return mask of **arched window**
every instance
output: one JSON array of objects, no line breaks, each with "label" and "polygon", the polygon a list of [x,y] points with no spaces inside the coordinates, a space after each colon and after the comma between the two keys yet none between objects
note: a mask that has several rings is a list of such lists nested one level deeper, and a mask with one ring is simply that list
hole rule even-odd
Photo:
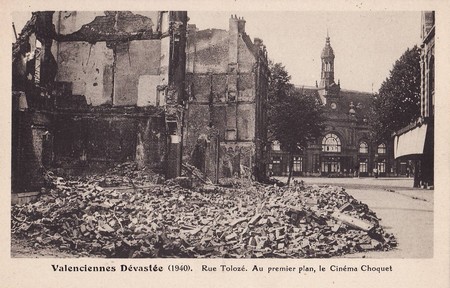
[{"label": "arched window", "polygon": [[359,149],[359,153],[363,153],[365,154],[369,152],[368,149],[368,144],[366,142],[362,141],[361,143],[360,141]]},{"label": "arched window", "polygon": [[341,142],[338,136],[332,133],[326,134],[322,141],[322,151],[327,152],[341,152]]},{"label": "arched window", "polygon": [[386,145],[383,143],[382,143],[378,145],[377,152],[379,154],[386,154]]}]

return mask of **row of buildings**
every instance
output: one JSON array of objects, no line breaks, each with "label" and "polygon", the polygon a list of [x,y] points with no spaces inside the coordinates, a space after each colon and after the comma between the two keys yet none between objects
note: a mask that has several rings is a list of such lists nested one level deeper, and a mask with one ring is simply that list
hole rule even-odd
[{"label": "row of buildings", "polygon": [[[180,175],[183,163],[192,163],[215,182],[224,177],[253,177],[261,181],[268,175],[287,175],[289,155],[281,151],[278,143],[267,144],[267,98],[269,74],[267,52],[262,40],[257,38],[251,39],[245,30],[246,21],[236,16],[229,17],[229,30],[215,29],[200,30],[193,24],[188,24],[187,11],[128,12],[124,11],[89,12],[65,11],[34,12],[13,47],[12,68],[12,192],[36,191],[44,183],[43,172],[48,168],[61,168],[69,174],[90,173],[126,161],[135,161],[141,166],[147,166],[172,178]],[[414,127],[407,127],[395,135],[395,141],[371,142],[368,118],[371,97],[369,93],[341,89],[340,83],[335,83],[334,66],[335,55],[328,34],[321,56],[321,81],[314,86],[295,86],[301,93],[316,98],[324,105],[327,118],[324,136],[310,144],[303,154],[294,156],[293,175],[328,176],[372,176],[376,170],[379,176],[409,175],[409,163],[413,160],[422,160],[421,177],[431,177],[428,171],[432,170],[432,140],[434,112],[434,45],[434,14],[424,13],[422,68],[422,117]],[[408,143],[413,134],[422,134],[424,126],[426,131],[425,150],[409,152],[403,143]],[[415,158],[405,157],[415,153]]]},{"label": "row of buildings", "polygon": [[265,142],[266,128],[265,106],[269,73],[266,49],[260,39],[251,40],[245,31],[245,20],[234,16],[229,19],[229,30],[212,29],[199,31],[194,25],[189,25],[186,11],[127,12],[123,11],[89,12],[65,11],[34,12],[13,47],[12,70],[13,123],[12,128],[12,192],[35,191],[42,187],[44,170],[51,167],[60,168],[70,174],[88,173],[101,170],[120,162],[133,161],[165,174],[169,178],[180,176],[183,162],[189,162],[200,168],[216,183],[220,177],[254,175],[258,180],[265,176]]}]

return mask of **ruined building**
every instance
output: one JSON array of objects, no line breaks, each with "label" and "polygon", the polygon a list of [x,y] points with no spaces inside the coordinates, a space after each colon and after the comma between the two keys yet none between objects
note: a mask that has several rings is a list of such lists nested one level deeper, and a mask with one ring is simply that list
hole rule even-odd
[{"label": "ruined building", "polygon": [[217,182],[219,178],[225,177],[254,175],[257,179],[262,180],[266,174],[264,160],[265,155],[266,123],[266,106],[269,72],[268,68],[267,53],[260,39],[255,39],[253,43],[245,31],[246,20],[233,16],[229,19],[229,30],[209,29],[199,31],[195,25],[189,25],[188,33],[186,63],[186,90],[188,101],[184,124],[184,137],[183,154],[185,158],[207,174],[211,180]]},{"label": "ruined building", "polygon": [[[315,86],[295,86],[302,94],[317,98],[324,105],[326,118],[325,131],[322,137],[311,143],[302,155],[294,155],[293,175],[338,176],[352,176],[356,170],[360,176],[371,176],[374,168],[378,170],[380,176],[389,176],[395,173],[395,164],[393,160],[393,151],[391,143],[379,142],[371,142],[369,126],[367,120],[371,98],[371,93],[341,89],[340,83],[335,83],[334,66],[335,54],[331,44],[330,37],[327,35],[324,47],[321,54],[321,82]],[[269,167],[273,175],[287,175],[289,167],[289,154],[282,151],[276,142],[272,149]]]},{"label": "ruined building", "polygon": [[181,166],[182,108],[184,94],[187,12],[99,12],[54,11],[33,13],[13,47],[12,95],[13,99],[12,126],[12,192],[34,191],[43,185],[42,171],[47,167],[62,167],[65,171],[84,172],[121,162],[135,160],[141,165],[147,165],[171,177],[179,175]]},{"label": "ruined building", "polygon": [[13,192],[38,191],[44,182],[43,173],[47,167],[58,168],[69,174],[89,173],[126,161],[133,161],[165,174],[168,179],[181,174],[182,159],[195,165],[217,182],[219,177],[253,175],[258,178],[266,173],[262,161],[265,149],[265,107],[268,72],[266,50],[259,39],[253,43],[245,32],[245,21],[236,17],[230,18],[230,31],[214,30],[197,31],[192,25],[187,33],[187,12],[160,11],[144,12],[109,11],[103,12],[50,11],[33,13],[13,47],[12,102],[12,188]]}]

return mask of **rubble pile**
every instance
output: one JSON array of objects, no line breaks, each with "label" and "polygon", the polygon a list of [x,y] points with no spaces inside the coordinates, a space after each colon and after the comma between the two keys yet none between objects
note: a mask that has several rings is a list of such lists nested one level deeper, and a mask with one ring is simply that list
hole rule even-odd
[{"label": "rubble pile", "polygon": [[92,178],[93,181],[98,181],[100,186],[105,187],[111,187],[124,185],[126,186],[131,184],[132,185],[145,186],[164,182],[164,178],[162,175],[155,173],[151,170],[144,166],[145,167],[140,168],[136,162],[124,162],[126,163],[119,164],[100,175],[93,175]]},{"label": "rubble pile", "polygon": [[293,257],[297,258],[328,257],[367,250],[386,250],[396,246],[396,241],[393,235],[384,232],[378,223],[379,219],[367,206],[348,195],[342,188],[332,187],[305,186],[302,182],[287,187],[269,186],[257,183],[244,189],[213,186],[215,189],[186,189],[177,184],[154,184],[145,188],[134,186],[124,189],[100,186],[102,177],[96,180],[92,177],[82,181],[65,180],[54,176],[55,187],[51,189],[36,202],[12,206],[12,234],[29,240],[35,247],[54,246],[85,256],[92,255],[102,255],[106,257],[232,257]]},{"label": "rubble pile", "polygon": [[[124,162],[113,167],[100,174],[96,174],[85,176],[74,176],[70,175],[66,176],[67,182],[70,185],[76,185],[81,181],[86,183],[103,187],[135,186],[150,186],[156,184],[160,184],[164,182],[164,177],[161,175],[154,172],[146,167],[140,168],[136,162]],[[60,180],[65,180],[61,177],[54,176],[59,172],[48,171],[46,177],[46,179],[50,187],[54,187]]]}]

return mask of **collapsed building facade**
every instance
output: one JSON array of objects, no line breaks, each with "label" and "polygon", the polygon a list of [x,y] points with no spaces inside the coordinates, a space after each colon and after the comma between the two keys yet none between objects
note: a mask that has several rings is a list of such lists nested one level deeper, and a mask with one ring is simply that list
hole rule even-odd
[{"label": "collapsed building facade", "polygon": [[[146,166],[171,178],[180,176],[183,156],[215,179],[242,171],[241,167],[250,167],[250,173],[254,176],[263,152],[261,143],[265,141],[261,126],[253,122],[265,120],[263,105],[265,87],[261,75],[268,75],[257,67],[267,67],[266,53],[262,45],[253,45],[243,30],[244,19],[233,18],[230,22],[240,23],[221,44],[231,47],[219,61],[226,69],[208,64],[207,55],[202,54],[201,46],[215,44],[201,39],[201,32],[192,34],[187,48],[187,11],[128,12],[124,11],[101,12],[48,11],[33,13],[13,47],[12,70],[12,188],[12,192],[38,191],[43,184],[43,172],[48,168],[62,168],[67,173],[89,173],[121,162],[135,161],[141,166]],[[211,175],[211,165],[199,164],[198,155],[209,158],[209,154],[199,153],[198,137],[202,134],[208,135],[205,139],[209,144],[213,125],[219,128],[214,142],[219,145],[207,147],[217,150],[216,173]],[[210,110],[228,112],[225,118],[213,117],[201,110],[204,100],[211,107],[215,106],[205,93],[212,76],[226,99],[220,108]],[[220,159],[237,156],[240,160],[231,164],[231,173],[225,173]],[[235,129],[234,144],[225,141],[225,133]],[[238,118],[244,112],[246,119],[245,130]],[[246,46],[251,56],[245,54]],[[186,63],[186,54],[190,60]]]},{"label": "collapsed building facade", "polygon": [[269,71],[268,67],[267,52],[260,39],[256,38],[254,44],[245,32],[245,19],[232,16],[229,20],[229,30],[212,29],[198,30],[195,25],[190,25],[188,31],[186,79],[188,104],[184,128],[184,156],[190,158],[194,165],[204,172],[215,182],[221,177],[246,176],[254,175],[259,181],[265,177],[266,125],[266,107]]},{"label": "collapsed building facade", "polygon": [[[356,173],[360,176],[372,176],[375,167],[380,176],[386,176],[397,175],[400,171],[400,166],[394,161],[392,143],[371,141],[368,119],[371,97],[371,93],[341,89],[340,81],[335,82],[334,67],[335,54],[330,42],[330,38],[327,34],[326,42],[321,54],[321,77],[320,84],[316,83],[316,86],[295,86],[301,94],[316,98],[323,105],[326,119],[325,123],[325,130],[323,136],[309,143],[303,154],[293,155],[293,175],[322,176],[352,176]],[[269,169],[273,175],[289,175],[289,153],[283,152],[276,142],[270,153]]]}]

